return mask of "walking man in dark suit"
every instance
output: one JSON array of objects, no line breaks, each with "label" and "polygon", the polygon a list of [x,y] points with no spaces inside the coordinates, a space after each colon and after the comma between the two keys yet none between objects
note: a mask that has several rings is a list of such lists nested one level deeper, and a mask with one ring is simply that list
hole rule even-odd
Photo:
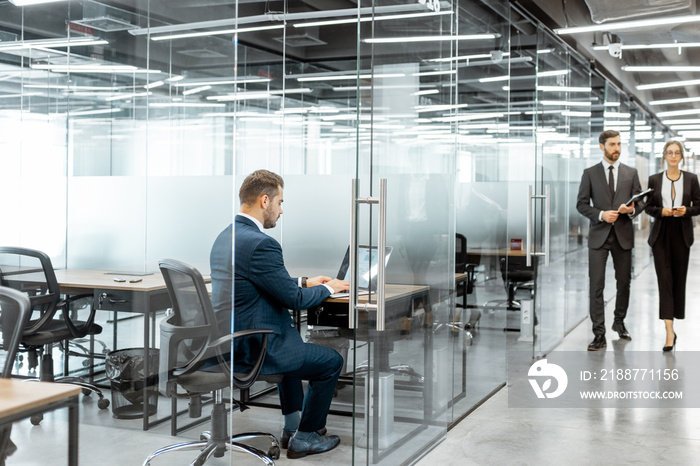
[{"label": "walking man in dark suit", "polygon": [[588,238],[589,256],[589,309],[594,338],[588,347],[589,352],[606,348],[604,304],[605,273],[608,254],[612,256],[617,286],[617,290],[612,330],[617,332],[621,339],[631,340],[630,335],[624,324],[629,302],[631,275],[632,249],[634,245],[634,230],[632,219],[643,211],[643,205],[625,204],[632,196],[641,192],[641,187],[636,169],[620,163],[621,142],[619,132],[608,130],[600,134],[599,141],[604,158],[601,162],[585,170],[582,177],[577,200],[577,210],[591,221]]},{"label": "walking man in dark suit", "polygon": [[[229,225],[216,239],[211,254],[212,301],[221,325],[230,325],[232,284],[234,297],[233,317],[235,331],[247,329],[273,329],[274,333],[269,335],[266,357],[260,373],[267,374],[283,374],[283,379],[278,388],[284,423],[280,444],[287,449],[287,458],[298,458],[331,450],[341,442],[337,435],[324,436],[326,420],[338,378],[344,363],[342,356],[333,349],[304,342],[288,311],[308,308],[318,305],[332,293],[349,289],[349,282],[324,276],[291,278],[285,267],[281,246],[276,240],[264,233],[264,229],[273,228],[282,213],[283,191],[284,182],[280,176],[266,170],[257,170],[245,179],[239,191],[241,209],[235,221],[235,282],[232,281],[232,265],[233,225]],[[236,368],[250,369],[263,341],[258,335],[241,342],[236,341],[233,360]],[[303,390],[302,380],[309,381],[306,395]]]}]

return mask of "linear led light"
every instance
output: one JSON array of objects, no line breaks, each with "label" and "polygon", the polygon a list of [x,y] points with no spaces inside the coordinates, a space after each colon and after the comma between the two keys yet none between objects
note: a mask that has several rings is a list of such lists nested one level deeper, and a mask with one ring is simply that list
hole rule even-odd
[{"label": "linear led light", "polygon": [[483,78],[478,79],[478,81],[482,83],[491,82],[495,82],[506,81],[510,79],[510,75],[505,75],[503,76],[499,76]]},{"label": "linear led light", "polygon": [[[463,60],[468,61],[476,59],[485,59],[493,57],[489,52],[485,54],[477,54],[460,56],[440,58],[427,60],[427,61],[432,62],[442,62],[459,61]],[[503,57],[510,56],[510,52],[504,52]]]},{"label": "linear led light", "polygon": [[146,91],[148,92],[121,94],[114,96],[108,97],[104,100],[107,101],[124,100],[136,97],[143,97],[147,96],[152,95],[152,92]]},{"label": "linear led light", "polygon": [[490,33],[486,34],[460,35],[428,36],[400,37],[376,38],[372,38],[366,39],[362,42],[369,43],[403,43],[426,42],[472,40],[484,40],[500,38],[502,36],[497,33]]},{"label": "linear led light", "polygon": [[26,6],[39,4],[50,3],[61,1],[65,1],[63,0],[10,0],[10,3],[14,4],[16,6]]},{"label": "linear led light", "polygon": [[339,86],[337,87],[332,87],[332,91],[337,92],[350,92],[360,90],[371,90],[374,88],[371,86]]},{"label": "linear led light", "polygon": [[437,89],[426,89],[428,90],[423,90],[412,93],[416,96],[424,95],[428,95],[439,94],[440,91]]},{"label": "linear led light", "polygon": [[683,87],[687,86],[700,85],[700,79],[693,79],[695,80],[676,81],[660,83],[648,84],[640,85],[636,86],[636,90],[646,90],[667,88],[678,87]]},{"label": "linear led light", "polygon": [[622,66],[621,69],[622,71],[633,72],[700,72],[700,66]]},{"label": "linear led light", "polygon": [[565,75],[569,74],[571,70],[565,70],[567,69],[563,70],[554,70],[539,72],[537,72],[537,76],[540,77],[548,77]]},{"label": "linear led light", "polygon": [[227,104],[219,103],[214,103],[182,102],[157,102],[155,103],[149,103],[149,107],[159,108],[182,107],[189,107],[194,108],[198,107],[207,108],[212,108],[225,107]]},{"label": "linear led light", "polygon": [[658,112],[657,115],[660,118],[676,116],[692,115],[696,114],[700,114],[700,109],[685,109],[687,110],[682,110],[663,112]]},{"label": "linear led light", "polygon": [[662,25],[680,24],[696,22],[700,22],[700,15],[688,15],[684,16],[658,17],[651,19],[627,21],[608,23],[595,25],[561,28],[555,29],[554,32],[559,35],[576,34],[580,33],[604,31],[614,31],[626,29],[651,27],[655,28]]},{"label": "linear led light", "polygon": [[483,119],[500,118],[506,115],[504,113],[477,113],[473,114],[462,114],[454,116],[435,118],[432,119],[432,121],[439,122],[449,122],[470,121],[472,120]]},{"label": "linear led light", "polygon": [[187,33],[170,35],[152,36],[151,40],[156,41],[175,40],[177,39],[188,38],[220,35],[233,34],[238,34],[250,32],[269,30],[282,29],[285,27],[283,23],[278,25],[258,26],[246,28],[225,29],[223,30]]},{"label": "linear led light", "polygon": [[297,81],[302,82],[335,81],[339,80],[358,79],[373,79],[392,78],[405,77],[405,74],[401,73],[395,73],[391,74],[360,74],[328,76],[315,76],[301,77],[297,78]]},{"label": "linear led light", "polygon": [[629,118],[631,117],[631,113],[612,112],[606,111],[604,114],[604,118]]},{"label": "linear led light", "polygon": [[212,86],[219,85],[231,85],[253,83],[266,83],[271,81],[271,78],[248,77],[238,79],[230,80],[208,80],[210,81],[202,80],[190,80],[186,82],[179,82],[174,85],[177,87],[182,87],[201,86],[208,85]]},{"label": "linear led light", "polygon": [[30,40],[7,42],[0,42],[0,51],[40,48],[52,48],[75,47],[91,45],[102,45],[107,44],[110,42],[97,38],[89,37],[87,38],[70,38],[52,39]]},{"label": "linear led light", "polygon": [[[453,14],[453,11],[447,10],[446,11],[413,13],[391,15],[379,16],[364,16],[360,18],[358,22],[368,22],[403,19],[420,18],[432,16],[447,15]],[[294,28],[299,28],[334,25],[347,24],[356,24],[358,20],[357,16],[352,18],[332,20],[307,22],[294,24]]]},{"label": "linear led light", "polygon": [[665,120],[662,122],[664,125],[685,124],[693,124],[700,125],[700,119],[678,119],[674,120]]},{"label": "linear led light", "polygon": [[119,86],[114,87],[104,86],[87,86],[65,85],[27,84],[23,84],[23,88],[48,89],[62,90],[75,91],[109,91],[122,90],[127,89],[127,87]]},{"label": "linear led light", "polygon": [[[655,49],[674,48],[678,49],[685,48],[689,48],[700,47],[700,42],[684,43],[680,43],[675,42],[671,43],[645,44],[622,44],[620,49],[624,50]],[[593,46],[593,50],[601,51],[602,50],[607,51],[610,47],[607,45],[597,45]]]},{"label": "linear led light", "polygon": [[535,52],[538,54],[547,54],[553,52],[553,49],[549,48],[545,49],[539,49]]},{"label": "linear led light", "polygon": [[124,65],[101,65],[97,64],[85,65],[67,65],[45,64],[35,64],[30,66],[32,69],[45,70],[62,73],[126,73],[130,74],[134,73],[139,74],[160,73],[160,70],[141,69],[134,66]]},{"label": "linear led light", "polygon": [[169,78],[165,79],[166,82],[174,83],[182,80],[185,79],[184,76],[177,75]]},{"label": "linear led light", "polygon": [[102,114],[106,114],[117,113],[124,110],[121,108],[109,108],[105,109],[99,109],[83,111],[73,112],[69,112],[69,116],[82,116]]},{"label": "linear led light", "polygon": [[202,86],[182,91],[182,95],[189,95],[204,91],[209,89],[213,86],[207,85],[206,86]]},{"label": "linear led light", "polygon": [[300,88],[296,89],[289,89],[281,90],[263,91],[241,92],[233,94],[207,97],[207,100],[214,100],[222,102],[227,101],[232,101],[256,99],[277,97],[295,94],[304,94],[314,92],[309,88]]},{"label": "linear led light", "polygon": [[663,105],[676,104],[685,103],[700,102],[700,97],[688,97],[684,98],[670,99],[662,100],[650,101],[648,105]]},{"label": "linear led light", "polygon": [[583,87],[561,86],[554,86],[538,85],[537,88],[538,91],[551,92],[591,92],[593,88],[589,87]]},{"label": "linear led light", "polygon": [[29,96],[34,96],[41,95],[41,93],[37,92],[27,92],[29,93],[20,94],[16,94],[0,95],[0,99],[11,98],[19,98]]},{"label": "linear led light", "polygon": [[611,102],[604,102],[604,107],[619,107],[621,106],[620,102],[615,102],[609,101]]},{"label": "linear led light", "polygon": [[539,102],[545,106],[563,106],[586,107],[590,107],[592,102],[574,101],[563,101],[547,100],[543,100]]},{"label": "linear led light", "polygon": [[457,104],[451,105],[447,104],[445,105],[440,105],[418,106],[414,107],[417,113],[429,112],[444,111],[456,109],[464,108],[468,107],[468,104]]},{"label": "linear led light", "polygon": [[442,71],[436,71],[420,72],[412,73],[411,77],[412,76],[422,77],[425,76],[434,76],[445,75],[456,74],[458,70],[446,70]]},{"label": "linear led light", "polygon": [[146,89],[150,89],[164,85],[166,83],[163,81],[154,81],[156,82],[149,83],[143,86]]}]

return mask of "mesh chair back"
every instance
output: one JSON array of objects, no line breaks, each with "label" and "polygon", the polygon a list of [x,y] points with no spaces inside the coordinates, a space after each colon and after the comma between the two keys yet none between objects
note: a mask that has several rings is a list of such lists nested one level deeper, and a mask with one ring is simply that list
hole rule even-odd
[{"label": "mesh chair back", "polygon": [[219,337],[219,332],[211,301],[202,276],[198,270],[184,263],[175,260],[168,259],[158,262],[165,281],[171,301],[173,314],[167,321],[169,331],[179,333],[178,339],[180,340],[175,357],[162,354],[165,349],[161,349],[161,356],[170,357],[169,367],[190,370],[194,370],[208,358],[217,354],[215,349],[208,348],[209,343]]},{"label": "mesh chair back", "polygon": [[455,254],[455,273],[464,273],[466,269],[467,259],[467,240],[465,236],[459,233],[456,233]]},{"label": "mesh chair back", "polygon": [[43,252],[26,248],[10,247],[0,247],[0,285],[14,289],[28,296],[32,313],[32,320],[29,327],[25,330],[25,334],[31,334],[39,329],[49,320],[53,319],[60,297],[58,283],[49,257]]},{"label": "mesh chair back", "polygon": [[21,337],[30,315],[30,303],[28,297],[24,294],[13,289],[0,286],[0,368],[1,370],[0,377],[5,378],[10,377]]}]

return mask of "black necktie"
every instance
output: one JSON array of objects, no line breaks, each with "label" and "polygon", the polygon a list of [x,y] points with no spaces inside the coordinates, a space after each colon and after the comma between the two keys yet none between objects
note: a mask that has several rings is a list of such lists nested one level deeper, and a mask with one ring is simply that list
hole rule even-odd
[{"label": "black necktie", "polygon": [[611,195],[611,197],[614,197],[615,191],[614,169],[613,165],[609,166],[609,173],[608,182]]}]

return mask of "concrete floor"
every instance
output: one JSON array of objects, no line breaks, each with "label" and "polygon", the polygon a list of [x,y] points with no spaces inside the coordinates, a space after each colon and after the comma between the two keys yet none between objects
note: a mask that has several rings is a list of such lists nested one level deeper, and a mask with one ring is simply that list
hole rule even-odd
[{"label": "concrete floor", "polygon": [[[495,394],[446,434],[446,439],[417,462],[417,466],[450,465],[581,465],[608,463],[696,465],[700,456],[700,408],[659,409],[633,408],[572,408],[530,409],[509,407],[507,386]],[[178,437],[170,437],[168,423],[144,432],[140,430],[140,420],[114,420],[109,410],[99,411],[93,398],[83,398],[80,416],[80,465],[140,465],[150,452],[169,444],[196,438],[206,425],[189,430]],[[617,335],[608,330],[606,355],[614,355],[616,351],[660,351],[664,341],[663,324],[658,320],[656,280],[653,265],[643,269],[634,281],[629,314],[626,323],[634,340],[624,345],[617,341]],[[66,464],[65,440],[67,436],[65,414],[62,410],[46,415],[40,426],[32,426],[27,420],[14,425],[12,437],[20,450],[7,460],[8,465],[37,466]],[[688,288],[687,319],[677,324],[678,351],[691,352],[700,350],[700,341],[692,337],[700,332],[700,318],[695,311],[700,305],[700,248],[696,247],[692,252]],[[284,455],[276,464],[351,464],[351,418],[331,415],[328,423],[330,432],[341,436],[341,445],[333,452],[290,461]],[[256,429],[279,432],[281,422],[278,410],[256,407],[234,416],[234,431]],[[567,335],[555,351],[584,351],[591,338],[590,322],[586,320]],[[259,461],[235,452],[206,463],[213,465],[259,465]],[[154,466],[162,465],[189,464],[196,452],[176,452],[153,462]],[[608,327],[612,321],[612,309],[608,306]],[[159,412],[167,402],[161,397]],[[355,462],[360,465],[365,458],[356,458]],[[488,330],[484,330],[480,338],[485,338]]]}]

